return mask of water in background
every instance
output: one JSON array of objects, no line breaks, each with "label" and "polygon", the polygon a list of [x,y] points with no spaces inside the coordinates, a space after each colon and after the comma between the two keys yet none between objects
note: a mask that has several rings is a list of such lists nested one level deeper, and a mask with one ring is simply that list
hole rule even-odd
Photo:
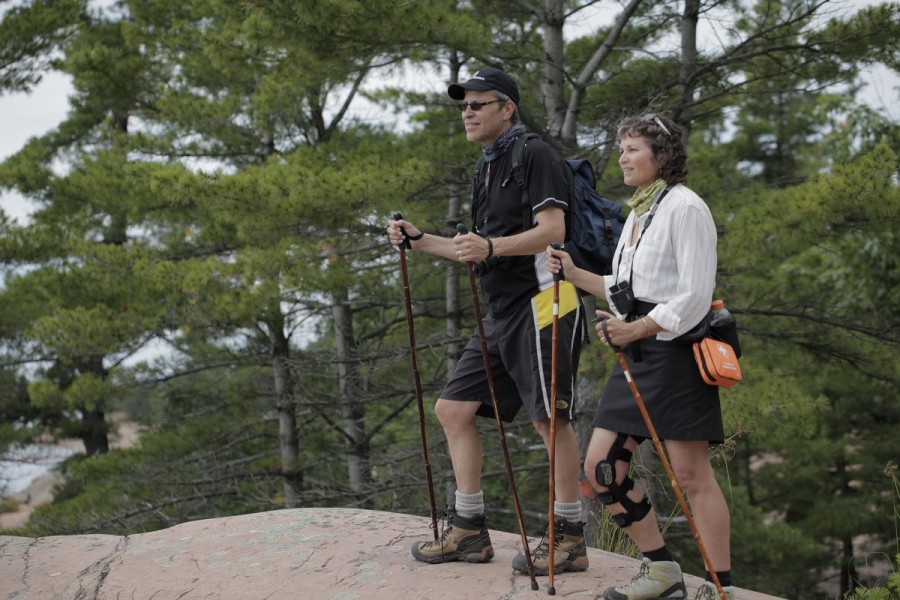
[{"label": "water in background", "polygon": [[25,491],[33,481],[75,453],[74,449],[64,446],[45,444],[12,445],[0,457],[0,496],[7,496]]}]

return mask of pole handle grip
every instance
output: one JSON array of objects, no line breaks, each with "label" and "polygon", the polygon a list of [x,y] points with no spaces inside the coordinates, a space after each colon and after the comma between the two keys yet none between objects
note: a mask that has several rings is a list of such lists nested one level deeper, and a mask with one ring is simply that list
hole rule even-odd
[{"label": "pole handle grip", "polygon": [[[553,280],[557,282],[560,281],[565,280],[565,275],[563,269],[558,272],[553,274]],[[550,247],[556,250],[565,250],[564,245],[556,242],[552,242]]]},{"label": "pole handle grip", "polygon": [[600,317],[601,328],[605,339],[606,339],[607,343],[612,350],[617,353],[621,351],[621,347],[614,345],[611,341],[608,331],[608,324],[607,326],[608,319],[604,317]]},{"label": "pole handle grip", "polygon": [[[406,229],[400,228],[404,235],[403,247],[407,249],[411,249],[411,243],[408,235],[405,230]],[[393,215],[393,220],[401,220],[403,215],[399,212],[395,212]]]}]

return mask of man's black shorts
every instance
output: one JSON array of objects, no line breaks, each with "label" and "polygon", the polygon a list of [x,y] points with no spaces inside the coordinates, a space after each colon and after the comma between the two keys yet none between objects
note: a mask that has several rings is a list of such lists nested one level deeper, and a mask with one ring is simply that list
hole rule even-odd
[{"label": "man's black shorts", "polygon": [[[495,392],[502,420],[510,423],[524,403],[531,421],[549,419],[552,349],[553,287],[541,292],[514,314],[498,319],[489,313],[483,320]],[[572,399],[580,353],[586,330],[584,310],[576,289],[569,282],[561,282],[559,288],[559,306],[556,379],[557,418],[571,420],[575,417]],[[494,418],[493,404],[487,379],[480,337],[477,328],[463,351],[452,376],[442,392],[441,398],[449,400],[480,401],[482,405],[476,414]]]}]

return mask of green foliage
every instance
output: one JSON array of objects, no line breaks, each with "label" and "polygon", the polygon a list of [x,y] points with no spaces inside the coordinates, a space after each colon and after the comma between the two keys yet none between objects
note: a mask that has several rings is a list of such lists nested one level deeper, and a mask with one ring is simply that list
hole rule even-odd
[{"label": "green foliage", "polygon": [[53,53],[73,31],[81,14],[86,8],[85,0],[35,0],[21,5],[4,7],[0,24],[0,95],[7,91],[27,91],[40,81],[44,72],[52,62]]},{"label": "green foliage", "polygon": [[[857,587],[845,595],[845,600],[895,600],[900,597],[900,551],[894,557],[891,571],[884,582],[884,586],[876,585],[870,588]],[[883,473],[892,481],[893,519],[895,540],[895,549],[900,548],[900,482],[897,475],[897,464],[891,460],[885,468]],[[884,556],[889,556],[886,552]]]},{"label": "green foliage", "polygon": [[143,433],[137,448],[89,457],[74,457],[63,466],[65,481],[55,493],[54,503],[37,508],[24,533],[33,536],[96,532],[124,534],[163,528],[185,520],[268,510],[278,506],[273,464],[278,464],[267,451],[274,433],[258,422],[246,406],[236,404],[220,405],[216,413],[201,421],[189,419],[177,422],[159,431]]},{"label": "green foliage", "polygon": [[[735,574],[743,586],[798,600],[810,598],[823,570],[854,567],[861,535],[885,555],[895,554],[885,516],[898,514],[878,469],[900,455],[897,438],[898,209],[897,123],[857,103],[858,72],[876,60],[896,70],[897,4],[883,4],[833,17],[824,5],[725,2],[708,7],[700,22],[719,23],[719,47],[705,47],[692,66],[669,40],[685,23],[668,3],[642,3],[600,61],[611,23],[551,46],[554,33],[594,3],[568,2],[530,13],[514,2],[262,1],[128,2],[86,13],[80,3],[31,2],[5,13],[0,29],[0,88],[27,89],[50,64],[71,76],[75,90],[66,121],[0,164],[0,187],[25,193],[39,207],[27,224],[0,223],[0,255],[6,267],[0,328],[5,366],[30,365],[27,373],[1,372],[3,421],[105,433],[104,424],[77,421],[78,415],[124,407],[148,428],[136,449],[70,460],[55,502],[36,511],[27,535],[86,532],[134,533],[193,519],[292,506],[357,506],[427,515],[428,507],[397,252],[385,242],[385,222],[397,210],[429,232],[451,235],[457,221],[467,222],[471,167],[478,155],[445,95],[446,77],[467,76],[477,64],[505,65],[521,82],[523,121],[572,154],[589,157],[600,169],[602,192],[617,199],[629,196],[615,163],[614,123],[623,115],[650,109],[669,113],[689,128],[690,184],[710,205],[721,231],[717,292],[738,317],[744,349],[744,383],[723,393],[728,462],[718,462],[732,508]],[[453,484],[445,443],[432,409],[454,355],[473,325],[463,268],[421,253],[407,253],[426,424],[439,506]],[[522,418],[506,429],[529,532],[544,526],[546,456],[529,422]],[[484,422],[485,492],[495,528],[517,530],[493,423]],[[594,343],[583,354],[581,376],[599,391],[614,359]],[[635,551],[598,516],[598,542],[619,552]],[[36,428],[0,427],[0,444],[29,439]],[[679,557],[693,573],[702,571],[689,540],[679,540]],[[393,78],[405,68],[423,76],[421,82]],[[678,537],[681,525],[674,509],[666,532]],[[561,81],[557,110],[549,100],[554,79]],[[578,399],[587,421],[596,396]],[[571,135],[557,132],[565,119],[576,120]],[[368,123],[373,110],[398,119]]]},{"label": "green foliage", "polygon": [[[748,436],[739,446],[737,471],[751,492],[750,501],[767,513],[781,515],[784,523],[809,540],[820,540],[823,552],[809,566],[836,556],[834,549],[867,532],[884,542],[884,517],[892,511],[877,473],[900,450],[894,432],[900,417],[895,407],[899,372],[893,359],[898,341],[896,303],[892,303],[898,284],[895,227],[898,217],[897,187],[893,180],[897,159],[885,145],[830,173],[786,190],[759,191],[751,201],[733,209],[720,250],[720,265],[729,275],[725,295],[733,312],[737,312],[746,350],[742,363],[749,385],[729,391],[725,417]],[[771,577],[757,587],[794,598],[812,597],[799,576],[770,589]],[[833,564],[836,569],[853,560],[846,555]]]},{"label": "green foliage", "polygon": [[880,586],[876,586],[871,588],[857,587],[844,596],[844,600],[895,600],[900,597],[900,571],[898,571],[896,565],[900,565],[900,553],[894,559],[895,568],[888,577],[884,587]]},{"label": "green foliage", "polygon": [[[820,575],[816,571],[816,566],[828,558],[828,553],[800,530],[767,513],[765,509],[755,504],[747,497],[747,489],[733,481],[722,481],[731,514],[731,545],[733,549],[732,573],[739,578],[738,586],[785,598],[799,598],[807,590],[814,588],[820,582]],[[698,576],[703,576],[705,567],[689,531],[682,525],[683,535],[679,538],[670,537],[668,541],[685,571]]]},{"label": "green foliage", "polygon": [[44,380],[45,381],[37,381],[29,385],[29,395],[35,406],[39,407],[50,408],[60,411],[64,410],[68,407],[64,393],[59,387],[52,382]]}]

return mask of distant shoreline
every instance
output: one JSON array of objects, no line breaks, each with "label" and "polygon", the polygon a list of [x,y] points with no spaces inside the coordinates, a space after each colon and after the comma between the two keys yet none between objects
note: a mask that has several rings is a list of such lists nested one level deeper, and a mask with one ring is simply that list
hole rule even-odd
[{"label": "distant shoreline", "polygon": [[[50,471],[66,459],[79,452],[78,440],[67,440],[57,443],[43,443],[29,444],[22,446],[14,444],[4,454],[3,460],[0,460],[0,496],[9,497],[26,491],[33,481]],[[80,449],[83,453],[83,444]]]},{"label": "distant shoreline", "polygon": [[[0,530],[8,530],[21,528],[28,522],[34,509],[53,500],[53,492],[57,484],[63,481],[63,477],[57,468],[60,463],[74,454],[84,454],[85,450],[82,440],[66,439],[46,446],[51,449],[56,448],[56,452],[47,452],[49,461],[39,462],[28,462],[29,465],[40,465],[40,469],[33,475],[27,485],[19,483],[3,497],[19,503],[15,511],[0,513]],[[110,450],[130,448],[135,445],[140,435],[140,424],[126,419],[124,413],[115,413],[109,416],[112,423],[110,439]],[[28,479],[27,475],[20,479]]]}]

